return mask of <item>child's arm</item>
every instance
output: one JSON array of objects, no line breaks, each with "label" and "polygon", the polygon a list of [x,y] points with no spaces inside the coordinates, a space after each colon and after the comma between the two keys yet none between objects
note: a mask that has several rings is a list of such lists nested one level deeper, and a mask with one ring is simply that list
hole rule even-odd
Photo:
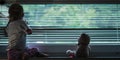
[{"label": "child's arm", "polygon": [[32,34],[32,30],[27,24],[25,21],[22,21],[21,27],[24,31],[26,34]]}]

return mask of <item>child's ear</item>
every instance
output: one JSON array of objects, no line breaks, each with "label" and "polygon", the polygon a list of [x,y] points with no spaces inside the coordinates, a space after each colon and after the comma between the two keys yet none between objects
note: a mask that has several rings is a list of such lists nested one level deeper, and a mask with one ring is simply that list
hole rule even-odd
[{"label": "child's ear", "polygon": [[24,17],[24,13],[22,11],[21,16]]}]

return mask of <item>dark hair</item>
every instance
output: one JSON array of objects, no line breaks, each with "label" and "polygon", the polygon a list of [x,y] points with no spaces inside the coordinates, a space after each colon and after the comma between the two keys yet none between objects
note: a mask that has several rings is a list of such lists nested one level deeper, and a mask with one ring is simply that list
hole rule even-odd
[{"label": "dark hair", "polygon": [[78,46],[80,44],[84,44],[88,45],[90,43],[90,39],[89,35],[88,35],[84,33],[83,32],[78,40]]},{"label": "dark hair", "polygon": [[7,2],[5,0],[0,0],[0,5],[3,5]]},{"label": "dark hair", "polygon": [[20,4],[16,3],[12,4],[9,8],[8,13],[9,13],[9,17],[10,21],[21,19],[23,18],[24,14],[23,8]]}]

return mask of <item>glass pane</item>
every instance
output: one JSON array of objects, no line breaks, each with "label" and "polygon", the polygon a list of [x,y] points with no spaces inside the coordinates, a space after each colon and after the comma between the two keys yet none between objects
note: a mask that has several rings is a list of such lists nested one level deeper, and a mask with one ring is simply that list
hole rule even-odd
[{"label": "glass pane", "polygon": [[[89,34],[91,38],[91,43],[120,43],[120,29],[119,31],[120,27],[120,4],[25,4],[23,5],[24,9],[25,16],[24,18],[28,23],[31,26],[38,27],[42,27],[42,29],[45,29],[45,30],[38,31],[34,31],[34,34],[29,36],[27,41],[30,43],[34,42],[37,43],[44,43],[51,44],[49,43],[58,44],[64,44],[68,43],[72,44],[77,43],[77,40],[82,32],[85,32]],[[67,30],[46,30],[46,28],[46,27],[49,28],[73,28],[71,29],[78,28],[90,28],[87,30],[71,30],[73,31]],[[8,20],[9,19],[4,17],[0,17],[0,26],[5,26],[7,24]],[[7,14],[8,8],[6,6],[2,6],[0,10],[0,12],[6,16],[6,17],[9,15]],[[103,28],[108,28],[104,30]],[[103,30],[98,30],[98,29],[102,29]],[[93,29],[96,28],[97,30]],[[115,29],[112,29],[113,28]],[[38,33],[39,32],[41,33]]]},{"label": "glass pane", "polygon": [[[119,16],[120,14],[119,7],[120,5],[114,4],[35,4],[37,5],[30,4],[24,5],[23,5],[25,12],[25,17],[24,17],[28,22],[30,26],[45,26],[52,27],[56,28],[57,25],[57,28],[115,28],[119,26],[117,25],[120,21],[119,18],[120,20]],[[2,13],[6,16],[8,15],[7,12],[8,8],[7,8],[4,6],[2,6],[1,9]],[[0,26],[4,26],[6,25],[5,21],[2,20],[6,20],[1,18],[0,17],[1,24],[0,22]]]},{"label": "glass pane", "polygon": [[44,5],[45,4],[41,5],[23,5],[25,10],[25,15],[26,13],[25,17],[30,25],[33,26],[49,26],[55,28],[56,28],[57,25],[57,28],[115,28],[117,27],[117,23],[120,22],[118,18],[120,17],[118,16],[117,15],[119,10],[117,9],[119,9],[117,5],[118,4],[48,4]]}]

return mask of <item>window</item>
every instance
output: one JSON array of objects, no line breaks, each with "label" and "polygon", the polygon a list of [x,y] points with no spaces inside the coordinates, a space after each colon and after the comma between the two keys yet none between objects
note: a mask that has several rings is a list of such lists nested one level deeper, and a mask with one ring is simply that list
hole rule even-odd
[{"label": "window", "polygon": [[[79,39],[80,34],[84,32],[90,35],[91,39],[91,44],[99,43],[114,44],[119,44],[120,42],[120,22],[120,4],[23,4],[25,16],[24,18],[33,29],[35,28],[34,32],[33,30],[33,35],[29,35],[27,42],[30,43],[38,43],[55,44],[76,44],[77,42],[78,37]],[[0,21],[0,25],[1,27],[6,25],[8,20],[6,19],[8,18],[2,18],[1,16]],[[8,16],[7,12],[8,8],[6,6],[2,6],[1,13],[4,14],[6,15],[4,16]],[[2,37],[0,40],[1,41],[2,41]],[[5,40],[2,42],[6,41],[8,40]],[[39,29],[41,30],[36,30]]]}]

